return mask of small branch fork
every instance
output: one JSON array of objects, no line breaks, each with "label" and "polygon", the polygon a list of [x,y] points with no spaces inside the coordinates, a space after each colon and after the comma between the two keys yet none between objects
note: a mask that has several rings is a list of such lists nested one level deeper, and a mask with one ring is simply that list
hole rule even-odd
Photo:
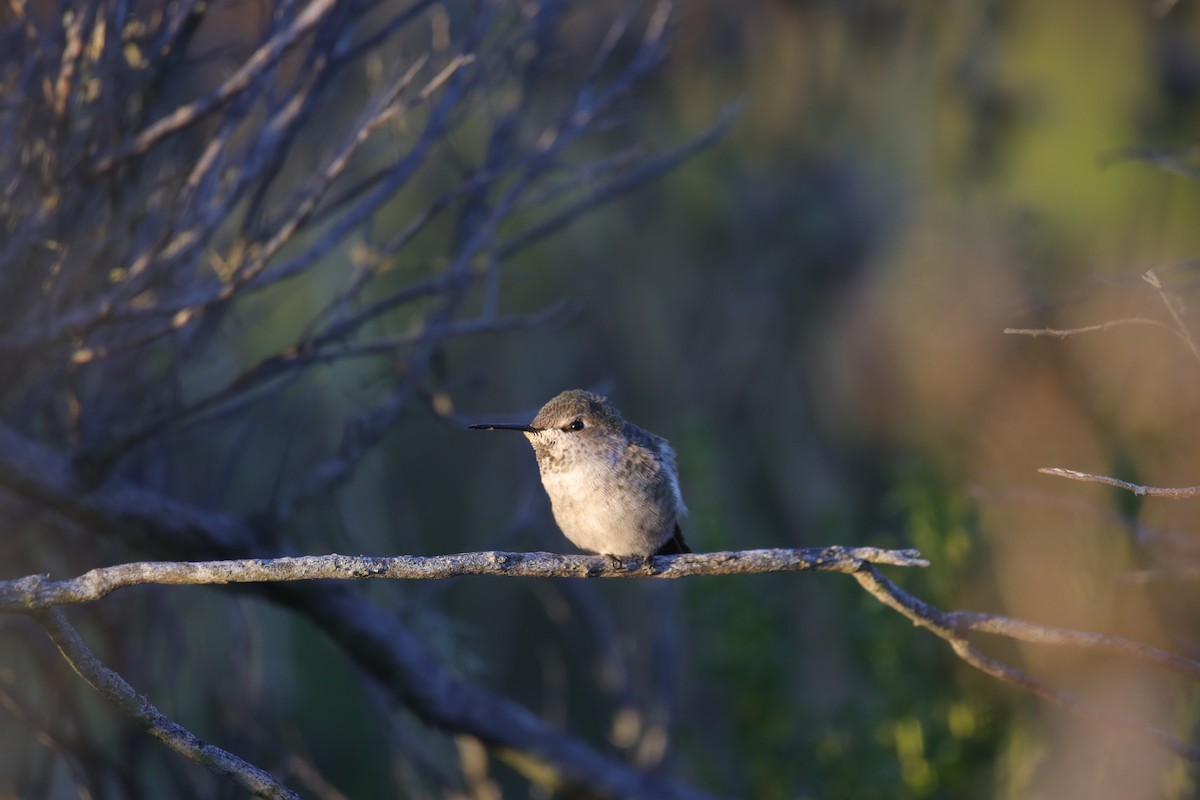
[{"label": "small branch fork", "polygon": [[39,574],[0,583],[0,612],[32,614],[40,620],[73,666],[94,687],[178,752],[238,780],[245,787],[264,797],[291,796],[262,771],[198,739],[157,712],[146,699],[92,657],[57,607],[96,601],[121,588],[139,585],[217,585],[233,583],[270,583],[333,579],[437,579],[470,575],[577,578],[677,577],[812,571],[849,573],[874,598],[947,642],[960,659],[987,674],[1062,707],[1142,734],[1185,760],[1200,761],[1200,747],[1183,741],[1162,728],[1117,715],[984,654],[967,639],[973,631],[1046,646],[1076,648],[1138,660],[1194,680],[1200,680],[1200,662],[1135,640],[1091,632],[1062,629],[989,613],[941,610],[908,593],[880,573],[875,565],[928,567],[918,551],[836,546],[824,548],[733,551],[618,560],[597,556],[487,551],[437,556],[372,557],[335,555],[191,562],[142,562],[99,568],[72,579],[53,581]]},{"label": "small branch fork", "polygon": [[[1138,317],[1112,320],[1098,324],[1070,329],[1041,328],[1037,329],[1004,328],[1005,334],[1035,337],[1048,336],[1063,339],[1077,335],[1104,331],[1123,326],[1146,326],[1157,327],[1170,331],[1187,349],[1196,360],[1200,362],[1200,344],[1192,334],[1183,317],[1181,300],[1170,292],[1153,268],[1143,273],[1141,277],[1159,296],[1171,319],[1171,325],[1160,320]],[[1140,485],[1112,477],[1058,467],[1046,467],[1038,469],[1039,473],[1083,482],[1098,483],[1129,491],[1135,495],[1176,499],[1186,499],[1200,496],[1200,486],[1171,488]]]},{"label": "small branch fork", "polygon": [[1097,633],[1062,629],[1002,616],[975,612],[947,612],[930,605],[901,589],[881,574],[871,564],[864,564],[862,569],[852,574],[863,588],[881,602],[947,642],[962,660],[988,675],[1021,688],[1046,701],[1066,709],[1145,736],[1179,757],[1192,761],[1200,761],[1200,746],[1183,741],[1162,728],[1117,714],[1043,682],[982,652],[969,641],[966,634],[972,631],[989,633],[1021,641],[1049,646],[1078,648],[1139,660],[1196,680],[1200,680],[1200,662],[1134,640]]}]

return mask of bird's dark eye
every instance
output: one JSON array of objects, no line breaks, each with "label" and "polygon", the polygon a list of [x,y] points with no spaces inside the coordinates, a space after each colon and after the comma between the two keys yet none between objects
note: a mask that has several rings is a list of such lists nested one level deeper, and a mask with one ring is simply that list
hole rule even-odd
[{"label": "bird's dark eye", "polygon": [[585,426],[583,420],[580,418],[575,418],[566,428],[567,431],[578,431],[582,430]]}]

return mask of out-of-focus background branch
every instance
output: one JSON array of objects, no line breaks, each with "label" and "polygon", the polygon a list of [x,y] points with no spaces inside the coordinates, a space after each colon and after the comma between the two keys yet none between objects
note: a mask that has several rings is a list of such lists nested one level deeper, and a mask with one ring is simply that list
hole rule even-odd
[{"label": "out-of-focus background branch", "polygon": [[[1200,18],[1188,4],[987,2],[951,7],[880,3],[543,3],[24,0],[0,11],[0,209],[0,580],[47,572],[57,579],[145,558],[196,560],[347,552],[377,555],[568,549],[554,530],[527,446],[457,431],[465,421],[532,414],[553,393],[576,386],[607,391],[630,419],[668,437],[679,453],[689,541],[700,551],[854,545],[920,549],[934,567],[898,577],[894,588],[939,609],[988,609],[988,620],[1028,620],[1039,631],[1084,631],[1195,659],[1195,504],[1122,489],[1198,485],[1196,326]],[[919,634],[843,578],[758,575],[662,582],[453,579],[436,583],[136,589],[68,612],[97,659],[173,720],[302,792],[322,796],[522,796],[574,783],[611,796],[1192,796],[1194,769],[1134,731],[1069,714],[995,679],[997,663],[1080,704],[1193,743],[1199,717],[1191,681],[1119,656],[942,628],[961,660],[934,636]],[[80,684],[39,626],[22,615],[0,616],[0,795],[216,796],[236,789],[165,750]],[[1107,485],[1038,474],[1046,466],[1113,480]]]}]

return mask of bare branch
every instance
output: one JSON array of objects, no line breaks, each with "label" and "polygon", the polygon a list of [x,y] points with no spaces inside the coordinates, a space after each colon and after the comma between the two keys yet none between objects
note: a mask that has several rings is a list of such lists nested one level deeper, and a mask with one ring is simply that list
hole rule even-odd
[{"label": "bare branch", "polygon": [[138,692],[117,673],[105,666],[90,650],[59,609],[51,609],[36,616],[72,668],[89,684],[108,700],[135,720],[150,734],[184,757],[233,780],[257,797],[298,799],[298,795],[277,782],[270,774],[227,751],[201,740],[185,728],[164,715],[143,695]]},{"label": "bare branch", "polygon": [[560,302],[528,315],[507,315],[490,319],[473,319],[422,328],[403,334],[351,345],[321,349],[326,345],[335,344],[336,340],[324,336],[293,345],[264,359],[234,377],[226,384],[183,407],[174,409],[149,422],[111,447],[110,451],[96,458],[101,463],[107,463],[171,427],[179,428],[188,422],[207,421],[225,416],[226,410],[241,410],[246,404],[271,395],[267,392],[248,394],[268,382],[291,376],[314,364],[325,364],[349,359],[393,354],[416,345],[438,343],[449,339],[552,326],[562,323],[579,312],[573,303]]},{"label": "bare branch", "polygon": [[1163,497],[1174,499],[1182,499],[1200,496],[1200,486],[1172,488],[1168,487],[1155,487],[1136,484],[1108,476],[1097,475],[1064,468],[1052,467],[1038,468],[1039,473],[1061,477],[1084,482],[1099,483],[1127,490],[1136,495],[1141,496]]},{"label": "bare branch", "polygon": [[881,602],[946,641],[960,658],[986,674],[1019,687],[1049,702],[1077,713],[1122,727],[1147,737],[1171,752],[1189,761],[1200,761],[1200,747],[1186,742],[1159,727],[1118,715],[1043,682],[1026,673],[988,656],[974,647],[964,635],[966,630],[981,630],[1037,643],[1089,648],[1134,657],[1196,677],[1200,672],[1200,663],[1158,650],[1145,644],[1099,634],[1061,630],[990,615],[943,611],[902,590],[867,563],[853,575],[863,588]]},{"label": "bare branch", "polygon": [[835,546],[826,548],[749,550],[652,557],[646,560],[631,557],[619,563],[605,556],[507,552],[478,552],[426,557],[416,556],[381,557],[332,555],[194,562],[137,562],[92,570],[77,578],[53,582],[36,575],[0,583],[0,611],[29,612],[66,604],[93,602],[121,588],[138,585],[210,585],[340,579],[439,579],[467,575],[485,575],[510,577],[621,578],[638,577],[679,578],[698,575],[754,574],[803,571],[854,572],[867,563],[914,567],[929,566],[917,551]]},{"label": "bare branch", "polygon": [[[1183,741],[1160,727],[1120,715],[1042,682],[1025,673],[978,652],[963,635],[968,631],[984,632],[1041,645],[1079,648],[1138,660],[1195,680],[1200,679],[1200,662],[1124,637],[1056,628],[995,615],[964,612],[942,612],[910,597],[868,566],[855,575],[863,586],[880,600],[947,641],[963,660],[991,676],[1018,686],[1046,700],[1069,710],[1135,731],[1181,757],[1193,761],[1200,761],[1200,746]],[[1140,276],[1157,291],[1171,318],[1172,325],[1145,318],[1127,318],[1076,329],[1005,329],[1005,333],[1063,338],[1080,333],[1100,331],[1126,325],[1144,325],[1167,328],[1179,338],[1199,362],[1200,347],[1184,321],[1182,299],[1168,292],[1152,268]],[[1040,473],[1090,483],[1097,483],[1129,491],[1135,495],[1181,499],[1200,496],[1200,487],[1155,487],[1136,484],[1113,477],[1054,467],[1038,469]],[[1192,568],[1136,572],[1124,577],[1127,581],[1143,583],[1158,580],[1189,580],[1198,573]]]},{"label": "bare branch", "polygon": [[[296,275],[326,253],[389,198],[425,158],[441,130],[441,122],[455,98],[444,98],[418,143],[400,164],[392,167],[387,181],[301,254],[271,271],[269,280],[262,280],[272,259],[314,215],[328,188],[344,173],[354,156],[378,127],[427,99],[460,68],[473,62],[473,55],[459,54],[417,93],[417,98],[410,104],[397,104],[397,97],[408,89],[426,61],[421,57],[382,91],[378,92],[339,148],[289,204],[286,218],[278,221],[270,238],[260,244],[249,262],[240,266],[232,279],[214,287],[201,285],[169,303],[122,309],[120,314],[111,311],[115,299],[105,295],[85,309],[64,315],[53,329],[40,333],[40,339],[52,339],[69,330],[90,328],[106,315],[115,321],[145,318],[161,320],[157,325],[131,339],[101,347],[75,347],[70,358],[76,365],[143,347],[191,323],[216,304],[228,302],[249,286],[258,289]],[[205,217],[206,229],[194,226],[174,239],[187,245],[148,249],[128,272],[135,277],[161,249],[177,259],[183,249],[194,250],[209,238],[230,205],[229,201],[213,204],[213,211]],[[262,128],[260,149],[268,151],[285,134],[280,116]],[[298,96],[285,109],[289,118],[299,118],[306,106]],[[257,173],[245,168],[237,185],[246,186]],[[117,286],[114,295],[129,294],[128,283]],[[26,335],[19,346],[29,346],[31,339]],[[230,189],[226,193],[230,199],[240,192]]]}]

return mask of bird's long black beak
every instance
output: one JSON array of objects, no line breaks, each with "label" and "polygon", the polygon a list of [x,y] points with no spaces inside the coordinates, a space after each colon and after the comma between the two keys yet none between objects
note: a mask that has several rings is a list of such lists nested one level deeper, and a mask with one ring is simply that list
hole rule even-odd
[{"label": "bird's long black beak", "polygon": [[513,430],[525,432],[538,432],[542,429],[524,424],[500,423],[494,423],[492,424],[478,424],[468,425],[469,429],[482,430]]}]

